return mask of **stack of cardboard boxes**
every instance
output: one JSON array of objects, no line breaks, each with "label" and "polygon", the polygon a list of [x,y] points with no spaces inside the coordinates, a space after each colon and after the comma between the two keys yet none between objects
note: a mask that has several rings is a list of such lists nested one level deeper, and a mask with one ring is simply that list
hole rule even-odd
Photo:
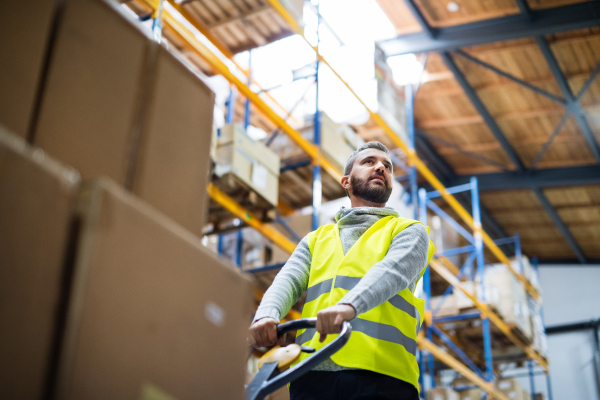
[{"label": "stack of cardboard boxes", "polygon": [[[364,141],[348,126],[344,124],[337,124],[325,113],[321,111],[320,118],[320,134],[322,155],[340,171],[343,171],[346,162],[349,157]],[[271,144],[271,148],[275,149],[282,159],[293,160],[295,161],[306,158],[306,154],[285,135],[278,135]],[[314,142],[314,123],[311,117],[306,124],[304,128],[298,129],[303,138],[310,142]]]},{"label": "stack of cardboard boxes", "polygon": [[220,129],[220,135],[217,139],[214,152],[215,168],[215,174],[220,178],[231,176],[240,181],[242,185],[246,185],[273,206],[277,206],[278,198],[278,189],[280,166],[280,160],[276,153],[260,142],[249,137],[242,126],[238,124],[229,124]]},{"label": "stack of cardboard boxes", "polygon": [[0,48],[0,105],[0,124],[6,124],[14,134],[0,129],[0,255],[0,393],[9,398],[179,398],[242,398],[247,348],[245,337],[251,314],[251,283],[204,248],[199,237],[206,218],[209,149],[214,95],[195,73],[165,48],[155,42],[114,3],[101,0],[38,0],[31,2],[11,2],[0,18],[15,30],[5,32]]},{"label": "stack of cardboard boxes", "polygon": [[[525,288],[503,263],[485,266],[485,296],[486,302],[494,307],[508,324],[513,324],[528,338],[534,338],[534,322],[538,331],[543,331],[539,307],[528,295]],[[432,296],[431,303],[434,310],[443,302],[437,316],[451,315],[468,308],[474,307],[473,303],[462,291],[454,289],[453,293],[444,298]],[[461,286],[470,293],[476,295],[478,299],[482,299],[482,288],[480,282],[461,282]],[[513,261],[513,267],[518,271],[518,266]],[[533,318],[532,310],[538,316]]]}]

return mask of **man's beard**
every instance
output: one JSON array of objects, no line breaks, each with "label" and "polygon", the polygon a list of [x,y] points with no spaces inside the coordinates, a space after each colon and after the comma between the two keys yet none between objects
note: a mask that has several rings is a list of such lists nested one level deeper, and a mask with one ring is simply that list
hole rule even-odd
[{"label": "man's beard", "polygon": [[387,202],[392,192],[392,187],[388,185],[383,176],[382,177],[384,185],[370,185],[369,181],[376,175],[372,175],[369,179],[365,180],[355,177],[351,179],[351,190],[353,195],[361,198],[367,201],[379,204],[383,204]]}]

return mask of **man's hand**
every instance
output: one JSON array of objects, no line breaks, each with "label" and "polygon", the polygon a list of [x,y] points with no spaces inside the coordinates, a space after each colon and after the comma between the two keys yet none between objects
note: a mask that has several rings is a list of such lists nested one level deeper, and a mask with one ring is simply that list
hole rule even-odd
[{"label": "man's hand", "polygon": [[320,334],[319,342],[324,342],[328,334],[340,333],[343,321],[349,321],[355,318],[356,312],[353,306],[346,304],[337,304],[339,305],[332,306],[322,310],[317,313],[317,322],[316,329]]},{"label": "man's hand", "polygon": [[263,318],[255,322],[249,329],[249,342],[255,347],[268,347],[276,344],[279,345],[283,344],[285,340],[285,335],[281,336],[278,340],[277,335],[276,327],[280,322],[270,317],[266,318]]}]

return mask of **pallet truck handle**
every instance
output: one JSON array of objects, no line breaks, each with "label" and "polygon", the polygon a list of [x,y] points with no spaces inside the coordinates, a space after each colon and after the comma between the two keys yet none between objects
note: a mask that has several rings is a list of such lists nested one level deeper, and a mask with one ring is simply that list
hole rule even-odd
[{"label": "pallet truck handle", "polygon": [[[349,339],[352,329],[350,322],[344,321],[342,325],[341,331],[337,338],[336,338],[316,352],[312,356],[307,358],[293,367],[262,383],[256,398],[261,398],[298,378],[315,367],[335,353],[345,345]],[[286,333],[302,329],[307,329],[316,328],[317,318],[306,318],[304,319],[294,320],[277,325],[277,333],[278,337]]]}]

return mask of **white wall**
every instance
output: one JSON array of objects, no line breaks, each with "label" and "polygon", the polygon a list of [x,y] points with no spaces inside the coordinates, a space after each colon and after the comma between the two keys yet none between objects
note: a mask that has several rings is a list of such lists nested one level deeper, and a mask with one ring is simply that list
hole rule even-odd
[{"label": "white wall", "polygon": [[[543,294],[545,325],[550,326],[580,322],[600,318],[600,265],[582,267],[577,265],[549,266],[541,265],[539,269]],[[600,400],[599,391],[596,381],[593,360],[593,336],[591,331],[585,331],[552,335],[548,336],[548,355],[550,363],[551,382],[554,400]],[[545,376],[538,376],[535,381],[536,391],[544,393],[546,400],[547,396]],[[528,387],[528,379],[523,379],[522,383]]]}]

